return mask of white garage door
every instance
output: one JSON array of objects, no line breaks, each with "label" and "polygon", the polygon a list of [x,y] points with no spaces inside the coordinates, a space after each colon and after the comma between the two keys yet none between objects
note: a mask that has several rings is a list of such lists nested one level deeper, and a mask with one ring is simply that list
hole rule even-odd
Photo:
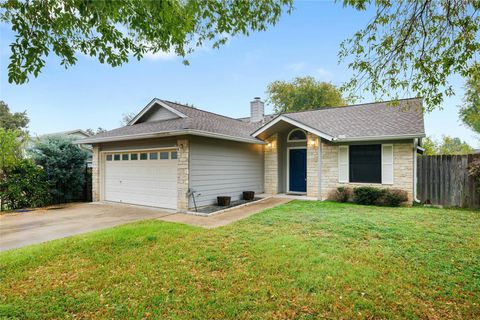
[{"label": "white garage door", "polygon": [[177,152],[174,150],[163,150],[159,151],[151,150],[153,151],[108,153],[104,155],[105,159],[104,183],[104,200],[111,201],[149,206],[176,209],[177,201]]}]

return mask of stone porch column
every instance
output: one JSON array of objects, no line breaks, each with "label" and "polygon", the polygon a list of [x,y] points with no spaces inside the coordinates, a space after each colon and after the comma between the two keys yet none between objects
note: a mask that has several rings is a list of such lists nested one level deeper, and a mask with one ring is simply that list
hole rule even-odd
[{"label": "stone porch column", "polygon": [[320,182],[320,169],[319,167],[320,163],[320,159],[319,138],[315,135],[311,133],[307,133],[307,196],[309,197],[320,198],[320,192],[319,188]]},{"label": "stone porch column", "polygon": [[264,148],[264,189],[265,193],[270,194],[278,194],[278,134],[276,133],[265,140],[266,144]]},{"label": "stone porch column", "polygon": [[187,138],[181,138],[177,140],[178,151],[177,154],[177,204],[177,211],[182,212],[188,211],[189,207],[189,199],[188,195],[189,183],[189,142]]},{"label": "stone porch column", "polygon": [[95,202],[100,201],[100,166],[101,162],[100,155],[100,148],[98,144],[94,144],[92,150],[92,201]]}]

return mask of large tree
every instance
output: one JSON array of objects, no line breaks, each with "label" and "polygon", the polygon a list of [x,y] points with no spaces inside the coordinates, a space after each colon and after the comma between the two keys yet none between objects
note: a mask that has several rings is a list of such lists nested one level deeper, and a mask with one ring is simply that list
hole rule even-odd
[{"label": "large tree", "polygon": [[28,126],[29,120],[28,116],[26,115],[26,111],[22,112],[18,112],[12,113],[8,106],[5,102],[0,100],[0,128],[3,128],[7,130],[24,130]]},{"label": "large tree", "polygon": [[343,88],[353,97],[365,91],[372,93],[378,98],[390,97],[394,99],[405,94],[424,97],[428,110],[440,107],[445,97],[453,95],[455,91],[449,81],[450,76],[456,74],[467,78],[480,71],[474,64],[474,60],[480,53],[480,0],[400,0],[396,1],[374,0],[343,0],[344,6],[351,6],[361,11],[374,7],[375,15],[366,26],[342,43],[339,55],[341,61],[346,61],[354,73],[351,79]]},{"label": "large tree", "polygon": [[1,127],[0,128],[0,178],[2,173],[2,172],[14,166],[17,162],[21,160],[23,156],[24,143],[23,132],[16,130],[7,130]]},{"label": "large tree", "polygon": [[8,70],[9,81],[19,84],[26,82],[31,74],[37,77],[46,63],[45,58],[52,53],[59,57],[63,66],[68,67],[77,63],[76,52],[97,58],[102,63],[118,66],[132,58],[141,59],[146,53],[171,52],[184,58],[198,46],[209,45],[218,48],[227,41],[229,37],[241,34],[246,35],[254,31],[263,31],[270,25],[274,25],[284,11],[290,12],[293,0],[273,0],[251,1],[225,0],[220,1],[204,0],[165,0],[161,1],[139,0],[94,1],[88,0],[37,1],[3,0],[0,4],[0,19],[10,24],[16,39],[11,45],[11,55]]},{"label": "large tree", "polygon": [[267,102],[273,105],[276,113],[285,112],[300,111],[316,109],[323,107],[333,107],[345,105],[345,101],[342,96],[341,92],[332,84],[318,81],[314,78],[310,76],[298,77],[289,82],[285,81],[275,81],[269,84],[267,88]]},{"label": "large tree", "polygon": [[480,134],[480,62],[474,65],[477,69],[477,71],[472,73],[472,75],[467,79],[465,89],[464,103],[460,110],[460,117],[465,124],[469,127],[476,132]]},{"label": "large tree", "polygon": [[473,148],[467,143],[463,141],[457,137],[452,137],[444,135],[440,142],[428,137],[423,140],[423,146],[425,150],[425,155],[459,155],[468,154],[473,152]]},{"label": "large tree", "polygon": [[92,136],[108,131],[108,130],[101,127],[99,127],[96,129],[89,128],[85,130],[86,132]]}]

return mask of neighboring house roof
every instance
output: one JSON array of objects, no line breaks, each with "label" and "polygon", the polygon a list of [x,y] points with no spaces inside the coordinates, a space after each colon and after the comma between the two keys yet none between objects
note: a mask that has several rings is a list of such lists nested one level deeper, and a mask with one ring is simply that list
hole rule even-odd
[{"label": "neighboring house roof", "polygon": [[[332,108],[324,108],[317,110],[281,114],[276,116],[266,116],[263,122],[253,123],[247,122],[245,118],[236,119],[205,111],[164,100],[153,99],[127,126],[112,130],[78,141],[80,143],[95,143],[179,135],[187,134],[214,137],[230,140],[258,143],[264,143],[257,137],[280,121],[287,122],[309,131],[329,140],[349,141],[360,140],[397,138],[412,138],[425,136],[424,129],[422,103],[422,99],[410,99],[400,100],[399,105],[392,105],[387,102],[372,103]],[[166,120],[160,120],[141,122],[145,114],[161,107],[173,112],[169,117],[162,116]]]},{"label": "neighboring house roof", "polygon": [[85,131],[81,129],[76,129],[74,130],[64,131],[51,133],[40,135],[40,137],[49,136],[63,135],[70,136],[77,136],[90,137],[91,135]]}]

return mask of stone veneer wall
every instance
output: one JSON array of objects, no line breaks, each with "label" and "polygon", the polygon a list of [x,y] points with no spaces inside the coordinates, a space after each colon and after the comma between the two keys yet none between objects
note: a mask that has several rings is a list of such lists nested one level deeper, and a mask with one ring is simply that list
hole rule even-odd
[{"label": "stone veneer wall", "polygon": [[99,167],[101,163],[100,158],[100,149],[99,145],[93,145],[92,154],[92,201],[97,202],[95,201],[100,201],[100,169]]},{"label": "stone veneer wall", "polygon": [[278,194],[278,134],[274,134],[264,141],[267,143],[264,149],[265,154],[264,159],[264,178],[264,192],[268,194]]},{"label": "stone veneer wall", "polygon": [[307,196],[309,197],[320,198],[319,189],[319,176],[320,172],[319,167],[319,150],[318,137],[311,133],[307,133]]},{"label": "stone veneer wall", "polygon": [[323,200],[328,199],[332,192],[335,191],[338,186],[348,186],[352,187],[359,186],[372,186],[376,187],[401,189],[408,192],[409,203],[413,201],[413,158],[414,154],[413,149],[413,141],[410,143],[393,143],[393,165],[394,183],[390,185],[359,183],[338,183],[338,145],[333,144],[322,140],[322,144],[321,179],[321,197]]},{"label": "stone veneer wall", "polygon": [[177,160],[178,158],[177,171],[177,211],[182,212],[188,211],[189,207],[188,188],[189,190],[189,142],[187,138],[181,138],[177,140],[178,152]]}]

